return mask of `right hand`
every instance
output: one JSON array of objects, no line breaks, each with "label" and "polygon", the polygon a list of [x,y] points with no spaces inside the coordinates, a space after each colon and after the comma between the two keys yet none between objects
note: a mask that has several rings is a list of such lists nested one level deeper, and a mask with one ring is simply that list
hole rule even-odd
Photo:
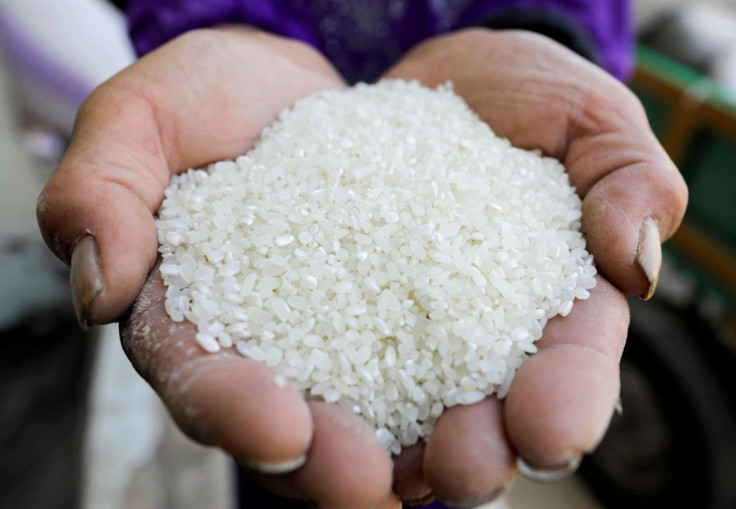
[{"label": "right hand", "polygon": [[343,80],[319,54],[303,44],[243,28],[192,31],[148,55],[98,88],[81,107],[70,148],[38,200],[38,218],[44,238],[58,257],[72,265],[72,285],[76,308],[83,324],[100,324],[122,319],[123,347],[137,371],[153,386],[180,427],[195,440],[225,449],[271,489],[286,495],[308,499],[324,507],[369,507],[381,503],[397,505],[391,494],[391,462],[370,428],[356,416],[338,406],[305,401],[294,388],[276,386],[272,369],[228,351],[208,355],[195,345],[195,325],[171,322],[164,309],[164,287],[155,265],[158,244],[153,215],[160,205],[172,174],[219,160],[233,158],[250,150],[264,128],[273,122],[280,111],[312,92],[345,87]]}]

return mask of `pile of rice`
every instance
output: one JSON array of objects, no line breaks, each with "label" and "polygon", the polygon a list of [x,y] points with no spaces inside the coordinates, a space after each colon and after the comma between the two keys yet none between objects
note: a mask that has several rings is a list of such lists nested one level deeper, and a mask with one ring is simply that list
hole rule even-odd
[{"label": "pile of rice", "polygon": [[198,326],[197,342],[209,353],[234,346],[242,355],[269,365],[278,373],[275,383],[289,381],[308,397],[338,403],[366,419],[388,450],[394,453],[428,435],[445,407],[475,403],[494,392],[503,398],[521,361],[533,352],[548,318],[570,313],[574,299],[587,299],[596,271],[580,231],[581,203],[559,161],[516,148],[492,132],[447,85],[431,91],[415,82],[391,81],[310,95],[282,113],[251,152],[233,161],[217,162],[206,170],[192,170],[172,178],[157,220],[167,311],[174,321],[188,320]]}]

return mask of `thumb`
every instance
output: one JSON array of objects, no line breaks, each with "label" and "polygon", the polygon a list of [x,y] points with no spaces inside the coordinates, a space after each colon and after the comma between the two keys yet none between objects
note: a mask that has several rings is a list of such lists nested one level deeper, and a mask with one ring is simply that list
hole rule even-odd
[{"label": "thumb", "polygon": [[44,239],[56,255],[71,266],[71,284],[75,308],[81,325],[85,328],[90,323],[105,323],[118,319],[134,300],[156,258],[157,236],[152,213],[158,208],[169,178],[169,171],[160,141],[152,107],[140,98],[115,96],[119,101],[109,102],[110,91],[103,87],[88,100],[79,115],[73,141],[59,167],[40,195],[37,205],[37,216]]}]

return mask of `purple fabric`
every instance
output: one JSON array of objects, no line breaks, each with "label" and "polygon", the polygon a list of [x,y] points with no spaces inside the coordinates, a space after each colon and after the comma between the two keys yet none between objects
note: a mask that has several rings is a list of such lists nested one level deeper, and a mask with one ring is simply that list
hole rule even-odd
[{"label": "purple fabric", "polygon": [[324,53],[349,81],[374,79],[416,43],[433,35],[477,24],[493,13],[509,7],[549,10],[574,22],[586,32],[597,47],[601,65],[619,79],[626,79],[632,70],[633,32],[629,0],[378,0],[354,2],[333,0],[129,0],[128,11],[130,32],[136,50],[142,55],[171,39],[191,29],[226,23],[250,24],[272,32],[304,41]]}]

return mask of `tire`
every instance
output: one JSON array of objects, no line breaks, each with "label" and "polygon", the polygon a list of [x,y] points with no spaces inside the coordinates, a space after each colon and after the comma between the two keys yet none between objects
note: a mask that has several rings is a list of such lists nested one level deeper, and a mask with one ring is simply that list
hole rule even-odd
[{"label": "tire", "polygon": [[631,509],[675,506],[708,509],[732,509],[736,506],[736,426],[734,418],[733,375],[736,362],[732,353],[718,343],[712,330],[703,319],[693,319],[692,313],[675,310],[655,301],[647,303],[632,299],[629,335],[621,364],[621,398],[623,411],[614,415],[608,432],[599,446],[581,465],[581,475],[606,508]]}]

